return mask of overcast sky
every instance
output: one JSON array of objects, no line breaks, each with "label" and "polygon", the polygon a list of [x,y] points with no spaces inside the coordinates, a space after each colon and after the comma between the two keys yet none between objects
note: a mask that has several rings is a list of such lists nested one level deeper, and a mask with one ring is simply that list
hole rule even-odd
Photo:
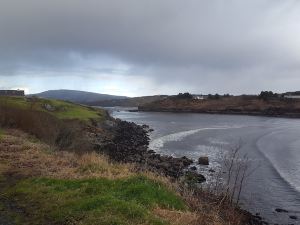
[{"label": "overcast sky", "polygon": [[28,94],[53,89],[73,89],[120,95],[135,96],[157,94],[173,94],[186,91],[194,93],[257,93],[264,89],[282,92],[290,90],[300,90],[300,0],[294,0],[90,0],[0,0],[0,89],[24,88]]}]

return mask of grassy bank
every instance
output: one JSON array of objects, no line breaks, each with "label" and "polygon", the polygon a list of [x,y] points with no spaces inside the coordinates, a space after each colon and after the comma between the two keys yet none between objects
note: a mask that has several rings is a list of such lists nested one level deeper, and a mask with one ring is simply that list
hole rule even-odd
[{"label": "grassy bank", "polygon": [[101,109],[96,109],[63,101],[37,98],[9,97],[0,96],[0,124],[4,127],[10,127],[17,128],[32,134],[47,143],[60,148],[73,148],[78,145],[78,149],[86,149],[91,148],[83,131],[85,128],[94,124],[100,124],[110,119],[106,111]]},{"label": "grassy bank", "polygon": [[[94,153],[79,155],[74,153],[53,151],[51,147],[24,133],[16,130],[5,130],[0,141],[0,186],[1,200],[0,215],[8,217],[13,224],[124,224],[193,224],[191,220],[196,218],[194,214],[188,211],[188,207],[183,198],[174,191],[167,179],[145,172],[141,173],[135,172],[134,165],[110,163],[105,156]],[[169,216],[176,214],[180,220],[185,217],[186,222],[182,223],[170,220]]]},{"label": "grassy bank", "polygon": [[68,120],[75,119],[83,121],[88,121],[91,119],[101,120],[105,119],[106,115],[105,110],[97,109],[76,104],[64,101],[38,98],[11,97],[4,96],[0,96],[0,107],[7,107],[27,111],[27,110],[44,112],[56,117],[55,118]]},{"label": "grassy bank", "polygon": [[45,178],[27,179],[19,182],[12,188],[6,191],[6,197],[14,199],[18,199],[18,205],[25,206],[31,206],[25,208],[26,212],[32,218],[26,219],[22,218],[22,220],[30,224],[44,224],[48,223],[55,224],[65,224],[71,222],[81,224],[105,224],[109,225],[114,224],[168,224],[160,218],[154,215],[151,211],[155,207],[181,210],[185,208],[183,201],[178,198],[175,194],[169,191],[159,183],[142,176],[134,176],[130,178],[113,180],[105,178],[76,180],[62,180]]}]

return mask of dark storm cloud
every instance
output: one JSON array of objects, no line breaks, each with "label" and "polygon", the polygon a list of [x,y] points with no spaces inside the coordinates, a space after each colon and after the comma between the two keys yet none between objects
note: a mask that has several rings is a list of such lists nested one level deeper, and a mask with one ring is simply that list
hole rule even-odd
[{"label": "dark storm cloud", "polygon": [[[30,0],[0,0],[0,75],[20,74],[24,71],[36,71],[49,70],[69,72],[76,71],[83,71],[83,77],[90,71],[104,72],[113,74],[113,65],[121,63],[128,65],[129,71],[132,75],[152,77],[160,82],[168,82],[172,80],[175,84],[182,84],[184,88],[189,86],[186,81],[192,81],[190,85],[195,92],[198,87],[205,89],[232,90],[238,81],[242,84],[249,85],[249,80],[261,82],[262,88],[267,87],[267,82],[274,78],[274,88],[278,90],[282,76],[294,82],[300,71],[300,2],[291,0],[282,1],[278,0],[212,0],[208,1],[194,0],[185,1],[163,0],[153,0],[149,1],[137,0],[54,0],[50,1]],[[253,84],[248,91],[256,90],[257,86]],[[229,80],[233,81],[224,88],[224,82]],[[98,62],[104,67],[92,67]]]}]

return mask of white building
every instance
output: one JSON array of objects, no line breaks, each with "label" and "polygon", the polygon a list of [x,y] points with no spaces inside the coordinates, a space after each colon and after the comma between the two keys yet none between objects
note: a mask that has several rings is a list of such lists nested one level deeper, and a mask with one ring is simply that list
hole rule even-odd
[{"label": "white building", "polygon": [[285,98],[294,99],[300,99],[300,95],[284,95]]},{"label": "white building", "polygon": [[207,99],[207,96],[205,95],[193,95],[193,98],[198,100],[202,100]]}]

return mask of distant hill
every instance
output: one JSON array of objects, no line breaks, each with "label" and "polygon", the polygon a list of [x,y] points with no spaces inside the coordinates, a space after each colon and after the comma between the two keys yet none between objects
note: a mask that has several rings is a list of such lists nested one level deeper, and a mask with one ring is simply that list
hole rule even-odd
[{"label": "distant hill", "polygon": [[149,96],[137,97],[122,99],[115,99],[100,101],[89,102],[88,104],[92,106],[115,107],[113,106],[130,107],[137,107],[146,104],[156,101],[162,100],[169,96],[166,95],[157,95],[153,96]]},{"label": "distant hill", "polygon": [[60,89],[62,90],[51,90],[39,93],[32,95],[44,98],[53,99],[65,100],[77,103],[82,103],[86,104],[89,102],[102,101],[106,100],[121,99],[125,99],[128,97],[124,96],[119,96],[103,94],[81,91]]}]

